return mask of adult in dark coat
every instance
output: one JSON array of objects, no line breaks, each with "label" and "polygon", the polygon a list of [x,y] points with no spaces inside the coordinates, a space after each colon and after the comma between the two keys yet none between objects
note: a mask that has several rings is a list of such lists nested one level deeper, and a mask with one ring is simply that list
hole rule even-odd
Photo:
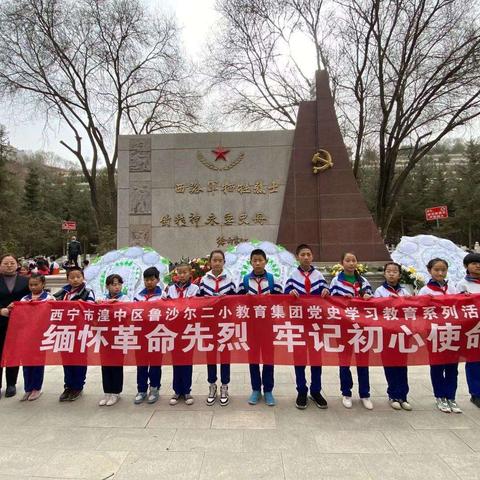
[{"label": "adult in dark coat", "polygon": [[73,236],[68,244],[68,261],[70,262],[74,262],[75,266],[77,267],[79,266],[78,261],[78,256],[82,253],[81,250],[81,243],[77,240],[75,236]]},{"label": "adult in dark coat", "polygon": [[[16,258],[12,254],[7,254],[0,257],[0,359],[2,355],[8,326],[9,317],[8,319],[9,311],[7,308],[12,302],[17,301],[29,293],[28,282],[28,277],[21,276],[17,274],[18,263]],[[7,387],[5,396],[10,397],[16,395],[16,384],[18,375],[19,367],[6,367],[6,381]],[[3,368],[0,367],[0,397],[1,391],[3,372]]]}]

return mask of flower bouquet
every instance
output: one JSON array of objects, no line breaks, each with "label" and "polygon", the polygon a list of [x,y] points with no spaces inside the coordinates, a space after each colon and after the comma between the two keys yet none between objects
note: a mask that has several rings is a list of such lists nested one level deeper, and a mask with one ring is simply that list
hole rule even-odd
[{"label": "flower bouquet", "polygon": [[407,266],[401,265],[401,274],[400,283],[405,286],[409,286],[411,290],[415,293],[423,286],[425,282],[423,276],[417,272],[415,268],[411,266]]}]

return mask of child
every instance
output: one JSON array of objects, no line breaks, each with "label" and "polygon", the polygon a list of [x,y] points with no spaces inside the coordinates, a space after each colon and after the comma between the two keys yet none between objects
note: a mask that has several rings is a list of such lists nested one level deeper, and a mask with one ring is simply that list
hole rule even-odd
[{"label": "child", "polygon": [[[23,366],[24,385],[25,393],[21,400],[22,401],[33,401],[41,397],[45,366]],[[21,299],[22,302],[40,301],[40,302],[52,300],[56,300],[53,296],[45,290],[45,277],[40,274],[32,274],[29,279],[28,285],[30,293]]]},{"label": "child", "polygon": [[59,274],[60,270],[59,264],[56,261],[56,257],[52,255],[51,257],[50,255],[50,263],[49,267],[50,275],[55,275]]},{"label": "child", "polygon": [[[400,366],[392,367],[384,366],[384,371],[388,386],[387,391],[390,406],[395,410],[399,410],[403,409],[409,411],[413,409],[407,400],[407,395],[409,390],[408,381],[408,370],[407,366]],[[384,273],[385,281],[381,286],[377,288],[374,295],[376,298],[395,297],[404,297],[410,294],[400,285],[401,271],[401,265],[394,262],[387,262],[384,267]]]},{"label": "child", "polygon": [[[436,401],[436,405],[439,410],[445,413],[463,413],[455,400],[458,377],[458,363],[450,363],[452,364],[430,365],[430,372],[432,384]],[[431,277],[428,283],[420,289],[418,295],[429,295],[433,296],[457,293],[455,288],[449,284],[446,280],[448,269],[448,264],[445,260],[438,258],[434,258],[428,262],[427,269]]]},{"label": "child", "polygon": [[[105,396],[99,401],[99,406],[113,406],[119,401],[123,386],[123,366],[101,366],[102,376],[102,383]],[[106,286],[107,292],[103,300],[96,301],[99,303],[105,303],[128,302],[129,300],[127,296],[122,292],[123,284],[123,280],[121,276],[117,274],[112,274],[106,277]]]},{"label": "child", "polygon": [[[134,400],[134,404],[141,404],[147,399],[147,403],[152,404],[158,401],[161,381],[161,366],[150,366],[137,366],[137,394]],[[149,267],[143,272],[144,284],[145,288],[135,296],[134,301],[159,301],[162,297],[162,290],[158,285],[160,278],[159,270],[155,267]],[[148,382],[150,382],[150,389],[147,398]]]},{"label": "child", "polygon": [[[301,295],[318,295],[323,298],[329,295],[329,291],[324,276],[312,265],[313,257],[313,253],[311,247],[305,244],[300,244],[296,250],[296,256],[299,263],[299,267],[286,282],[285,293],[290,294],[298,298]],[[321,380],[322,366],[311,366],[311,374],[310,397],[318,407],[324,409],[328,407],[327,401],[321,394]],[[305,374],[306,366],[295,366],[295,371],[297,391],[296,407],[304,410],[307,406],[307,399],[308,389]]]},{"label": "child", "polygon": [[[480,293],[480,254],[476,253],[470,253],[465,256],[463,262],[466,269],[466,277],[457,284],[457,289],[459,293],[471,294]],[[466,376],[472,403],[480,409],[480,362],[466,362],[465,366]]]},{"label": "child", "polygon": [[[211,270],[202,277],[199,288],[199,294],[202,296],[213,296],[232,295],[236,293],[235,286],[229,274],[224,270],[225,256],[222,250],[215,250],[211,252],[209,259]],[[209,392],[205,403],[210,406],[215,403],[217,396],[217,364],[207,364],[207,380],[209,384]],[[225,406],[229,404],[228,387],[230,379],[230,365],[222,363],[220,367],[221,384],[220,391],[220,405]]]},{"label": "child", "polygon": [[[164,293],[164,298],[171,299],[187,298],[199,295],[199,287],[191,282],[191,265],[186,261],[182,261],[176,265],[177,281],[167,286]],[[172,396],[169,403],[173,406],[177,404],[180,398],[183,397],[186,405],[191,405],[195,402],[191,393],[192,377],[193,369],[192,365],[173,365],[173,389],[175,393]]]},{"label": "child", "polygon": [[[66,271],[68,284],[64,286],[61,290],[54,294],[55,300],[72,301],[80,301],[95,302],[95,297],[93,291],[86,287],[83,272],[80,267],[72,267]],[[64,366],[64,391],[59,398],[59,402],[75,401],[82,393],[86,378],[87,370],[87,366]]]},{"label": "child", "polygon": [[[260,249],[253,249],[250,255],[250,263],[253,268],[252,272],[244,276],[238,288],[238,294],[259,295],[278,294],[282,294],[282,287],[275,283],[273,275],[265,270],[267,263],[267,258],[265,252]],[[249,364],[252,392],[247,403],[253,405],[257,404],[261,397],[261,388],[263,383],[265,401],[268,406],[273,406],[277,403],[272,393],[274,386],[274,365],[263,365],[262,373],[260,373],[260,364]]]},{"label": "child", "polygon": [[[333,296],[342,296],[354,298],[362,298],[367,299],[372,297],[373,293],[370,285],[368,281],[358,273],[356,269],[358,262],[355,254],[351,252],[347,252],[342,255],[341,263],[344,270],[332,279],[330,286],[330,294]],[[342,396],[342,403],[345,408],[352,409],[352,393],[353,381],[351,372],[349,366],[340,366],[339,370]],[[357,367],[357,373],[359,388],[359,395],[364,407],[369,410],[373,410],[373,404],[370,398],[369,371],[368,367]]]}]

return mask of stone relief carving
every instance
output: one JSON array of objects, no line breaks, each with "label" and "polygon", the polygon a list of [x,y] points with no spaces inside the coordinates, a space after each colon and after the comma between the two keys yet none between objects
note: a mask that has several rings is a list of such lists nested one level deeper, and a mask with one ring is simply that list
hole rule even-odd
[{"label": "stone relief carving", "polygon": [[151,225],[130,225],[130,237],[129,244],[132,246],[138,245],[141,246],[150,246],[152,243],[152,232]]},{"label": "stone relief carving", "polygon": [[138,183],[136,184],[131,184],[130,193],[130,214],[136,215],[140,215],[151,214],[151,188],[149,183]]},{"label": "stone relief carving", "polygon": [[151,139],[144,138],[146,139],[134,139],[130,140],[129,145],[129,170],[132,172],[147,172],[151,171]]}]

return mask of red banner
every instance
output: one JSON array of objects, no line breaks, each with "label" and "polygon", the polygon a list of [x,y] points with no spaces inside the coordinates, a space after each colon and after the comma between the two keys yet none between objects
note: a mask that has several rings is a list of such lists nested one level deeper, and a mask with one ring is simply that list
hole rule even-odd
[{"label": "red banner", "polygon": [[385,365],[390,366],[453,363],[460,361],[480,361],[480,295],[425,296],[401,298],[361,299],[305,297],[297,299],[288,295],[208,297],[150,302],[103,304],[70,302],[16,303],[11,316],[4,350],[3,365],[150,365],[225,363],[258,363],[292,365]]}]

